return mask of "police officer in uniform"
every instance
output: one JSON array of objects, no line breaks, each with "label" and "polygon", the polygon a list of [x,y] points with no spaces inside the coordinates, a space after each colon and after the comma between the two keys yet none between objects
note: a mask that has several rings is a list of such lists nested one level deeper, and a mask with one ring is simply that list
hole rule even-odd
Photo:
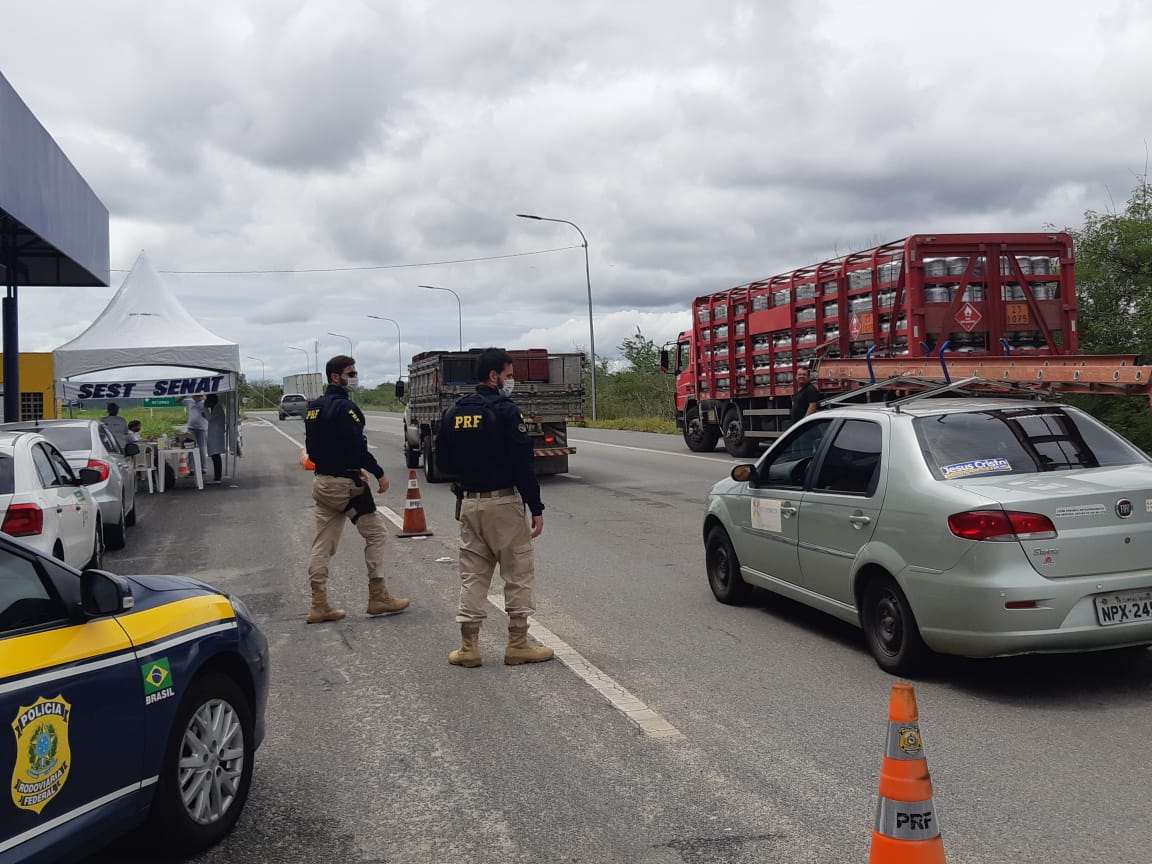
[{"label": "police officer in uniform", "polygon": [[[478,667],[483,663],[478,644],[479,631],[486,616],[487,594],[496,564],[505,583],[505,609],[509,617],[509,635],[504,661],[508,666],[552,660],[553,649],[529,645],[527,617],[535,611],[533,599],[534,574],[532,540],[543,531],[543,506],[533,464],[533,447],[520,411],[509,397],[514,385],[512,358],[504,349],[489,348],[478,354],[476,367],[477,391],[460,399],[443,414],[437,445],[439,468],[460,478],[460,569],[461,585],[457,621],[461,626],[462,647],[450,653],[449,663],[464,667]],[[531,515],[531,530],[526,519],[525,506]]]},{"label": "police officer in uniform", "polygon": [[384,493],[390,487],[383,470],[369,451],[364,431],[365,421],[363,411],[349,398],[349,391],[356,388],[358,377],[354,358],[339,354],[326,363],[327,387],[323,396],[309,404],[305,415],[306,449],[315,466],[312,494],[315,504],[316,534],[309,561],[308,571],[312,594],[308,623],[341,620],[345,610],[332,608],[327,597],[329,562],[336,550],[346,520],[351,520],[365,541],[365,560],[369,583],[368,616],[401,612],[410,605],[408,599],[394,597],[388,592],[382,573],[386,533],[383,517],[376,509],[368,481],[375,477],[379,493]]}]

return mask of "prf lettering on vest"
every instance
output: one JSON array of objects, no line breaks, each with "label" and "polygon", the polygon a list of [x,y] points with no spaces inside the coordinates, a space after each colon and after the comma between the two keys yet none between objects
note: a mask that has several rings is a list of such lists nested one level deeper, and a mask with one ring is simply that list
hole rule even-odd
[{"label": "prf lettering on vest", "polygon": [[481,421],[482,415],[460,415],[455,418],[454,429],[478,429]]}]

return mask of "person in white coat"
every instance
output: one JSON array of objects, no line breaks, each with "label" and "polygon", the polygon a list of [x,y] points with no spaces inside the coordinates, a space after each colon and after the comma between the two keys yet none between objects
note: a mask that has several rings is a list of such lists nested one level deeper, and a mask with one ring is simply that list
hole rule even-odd
[{"label": "person in white coat", "polygon": [[217,394],[209,394],[204,402],[208,424],[207,430],[206,445],[207,452],[212,462],[213,470],[213,479],[208,481],[212,485],[220,484],[222,476],[222,461],[227,449],[227,414],[225,406],[220,403]]},{"label": "person in white coat", "polygon": [[184,400],[188,413],[187,430],[194,437],[200,456],[201,473],[207,473],[207,451],[206,447],[207,439],[208,421],[205,406],[205,395],[198,394]]}]

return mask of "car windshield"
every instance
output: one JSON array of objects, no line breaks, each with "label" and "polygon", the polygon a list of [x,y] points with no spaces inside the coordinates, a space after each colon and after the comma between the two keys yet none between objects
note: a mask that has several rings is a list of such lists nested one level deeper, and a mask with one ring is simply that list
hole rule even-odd
[{"label": "car windshield", "polygon": [[11,456],[0,454],[0,494],[12,494],[14,491],[14,461]]},{"label": "car windshield", "polygon": [[59,449],[65,451],[88,451],[92,449],[92,439],[90,429],[86,426],[43,426],[36,430],[55,445]]},{"label": "car windshield", "polygon": [[1147,458],[1116,433],[1084,414],[1060,407],[1044,406],[955,413],[916,418],[913,423],[923,457],[937,480],[949,480],[974,476],[1022,474],[1075,469],[1147,464]]},{"label": "car windshield", "polygon": [[302,396],[286,396],[283,398],[283,402],[287,403],[306,402],[305,398]]}]

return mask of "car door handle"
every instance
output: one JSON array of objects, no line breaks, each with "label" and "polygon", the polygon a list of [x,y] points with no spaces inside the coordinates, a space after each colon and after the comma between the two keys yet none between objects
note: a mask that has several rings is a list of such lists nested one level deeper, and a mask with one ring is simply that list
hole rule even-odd
[{"label": "car door handle", "polygon": [[790,518],[796,515],[797,511],[797,508],[790,506],[786,505],[782,505],[780,509],[781,514],[785,518]]},{"label": "car door handle", "polygon": [[860,528],[871,523],[871,517],[864,515],[851,515],[848,520],[857,528]]}]

